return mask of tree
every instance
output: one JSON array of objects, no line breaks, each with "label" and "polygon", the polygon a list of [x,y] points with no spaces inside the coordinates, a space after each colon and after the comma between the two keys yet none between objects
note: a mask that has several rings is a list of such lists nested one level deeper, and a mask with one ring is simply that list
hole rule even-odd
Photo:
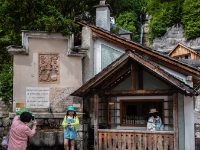
[{"label": "tree", "polygon": [[147,0],[107,0],[107,4],[108,2],[111,6],[113,10],[113,13],[112,13],[116,19],[116,24],[124,29],[131,31],[133,35],[134,41],[139,42],[140,29],[143,23],[143,21],[142,17],[145,13],[146,10]]},{"label": "tree", "polygon": [[166,31],[167,27],[170,27],[174,25],[175,24],[180,24],[182,16],[181,17],[182,8],[182,4],[183,0],[149,0],[147,4],[147,13],[151,15],[152,16],[150,22],[148,26],[149,28],[149,32],[148,32],[150,40],[152,41],[157,37],[163,36]]},{"label": "tree", "polygon": [[5,64],[1,65],[2,71],[1,69],[0,78],[0,95],[2,99],[5,103],[10,103],[8,102],[12,101],[13,89],[13,72],[12,63],[12,59],[9,60],[11,61],[7,64]]},{"label": "tree", "polygon": [[140,23],[137,19],[137,14],[133,12],[125,12],[121,14],[117,17],[116,21],[118,26],[128,30],[128,31],[132,32],[134,41],[139,41],[139,33],[137,29],[140,25]]},{"label": "tree", "polygon": [[184,25],[184,29],[186,37],[189,39],[196,38],[194,37],[199,37],[200,35],[200,14],[199,16],[200,8],[200,1],[196,0],[185,0],[183,4],[182,19],[183,20],[181,20]]}]

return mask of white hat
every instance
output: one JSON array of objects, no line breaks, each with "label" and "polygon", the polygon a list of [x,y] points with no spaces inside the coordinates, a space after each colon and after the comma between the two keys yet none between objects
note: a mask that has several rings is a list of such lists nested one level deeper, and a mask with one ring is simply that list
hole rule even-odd
[{"label": "white hat", "polygon": [[157,109],[153,108],[149,110],[151,111],[148,113],[152,113],[159,112],[155,110]]}]

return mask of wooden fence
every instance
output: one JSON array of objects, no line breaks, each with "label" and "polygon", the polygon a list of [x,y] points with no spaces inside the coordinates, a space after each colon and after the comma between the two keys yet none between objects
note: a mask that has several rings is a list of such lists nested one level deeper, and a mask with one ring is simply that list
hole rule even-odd
[{"label": "wooden fence", "polygon": [[98,144],[99,150],[173,150],[174,148],[174,131],[151,131],[131,130],[113,130],[103,129],[99,129],[98,132]]}]

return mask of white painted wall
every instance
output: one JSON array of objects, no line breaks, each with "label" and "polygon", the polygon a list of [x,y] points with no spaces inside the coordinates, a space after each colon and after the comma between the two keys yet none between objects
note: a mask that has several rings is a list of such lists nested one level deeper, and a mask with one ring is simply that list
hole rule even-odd
[{"label": "white painted wall", "polygon": [[193,97],[185,96],[184,97],[184,111],[185,127],[185,150],[195,150],[195,145],[194,128],[194,120],[193,103]]}]

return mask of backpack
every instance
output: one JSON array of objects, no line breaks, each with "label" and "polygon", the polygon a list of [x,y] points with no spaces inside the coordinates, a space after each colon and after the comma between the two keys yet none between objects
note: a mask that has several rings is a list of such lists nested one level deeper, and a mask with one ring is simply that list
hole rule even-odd
[{"label": "backpack", "polygon": [[1,145],[3,145],[1,146],[7,149],[8,147],[9,137],[9,132],[7,135],[3,137]]}]

